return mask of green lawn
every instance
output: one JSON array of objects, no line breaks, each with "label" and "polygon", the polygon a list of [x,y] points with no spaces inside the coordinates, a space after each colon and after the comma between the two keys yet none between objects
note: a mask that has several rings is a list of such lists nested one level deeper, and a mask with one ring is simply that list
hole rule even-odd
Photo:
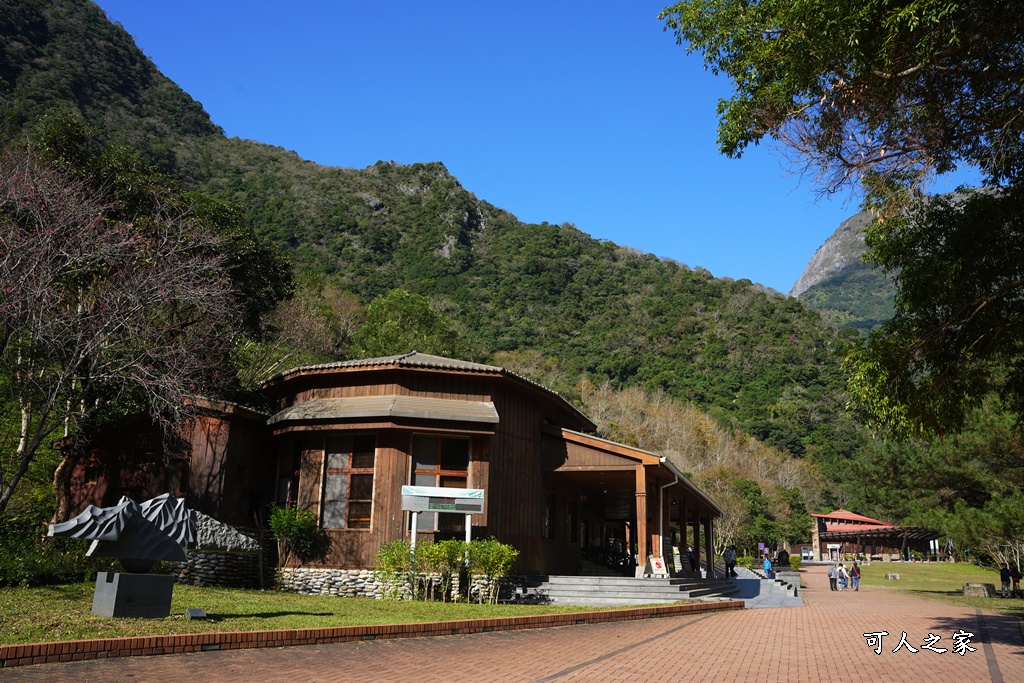
[{"label": "green lawn", "polygon": [[[55,586],[24,588],[0,588],[0,645],[96,638],[222,631],[243,631],[327,627],[355,625],[423,622],[538,614],[553,612],[594,611],[590,608],[511,605],[451,604],[312,596],[270,591],[206,588],[184,585],[175,585],[170,618],[156,620],[114,619],[91,615],[93,586],[92,582]],[[187,608],[203,608],[209,617],[205,620],[188,620],[184,615]]]},{"label": "green lawn", "polygon": [[[988,583],[994,585],[998,594],[1000,583],[998,569],[982,568],[969,563],[954,563],[874,563],[869,566],[862,566],[862,585],[894,590],[918,597],[940,600],[949,604],[987,609],[1013,615],[1024,620],[1024,599],[981,598],[963,597],[963,586],[967,583]],[[887,572],[901,575],[899,581],[885,579]]]}]

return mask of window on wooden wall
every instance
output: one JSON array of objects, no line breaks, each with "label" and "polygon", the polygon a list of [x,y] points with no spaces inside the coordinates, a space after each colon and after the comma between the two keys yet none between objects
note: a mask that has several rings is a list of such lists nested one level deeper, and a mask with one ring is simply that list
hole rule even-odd
[{"label": "window on wooden wall", "polygon": [[171,470],[168,485],[168,491],[175,497],[181,498],[186,496],[188,487],[188,463],[180,461],[171,465]]},{"label": "window on wooden wall", "polygon": [[297,503],[299,477],[300,473],[302,448],[300,441],[296,440],[287,446],[285,451],[280,453],[278,469],[278,483],[275,496],[277,505],[287,508],[293,508]]},{"label": "window on wooden wall", "polygon": [[[450,488],[468,488],[468,476],[470,443],[468,438],[453,438],[418,435],[413,437],[412,451],[413,469],[411,479],[411,485]],[[417,529],[423,531],[464,531],[464,515],[442,514],[431,512],[418,514]]]},{"label": "window on wooden wall", "polygon": [[325,448],[321,524],[325,528],[369,529],[371,525],[375,455],[375,437],[371,435],[341,436],[328,436],[325,441]]}]

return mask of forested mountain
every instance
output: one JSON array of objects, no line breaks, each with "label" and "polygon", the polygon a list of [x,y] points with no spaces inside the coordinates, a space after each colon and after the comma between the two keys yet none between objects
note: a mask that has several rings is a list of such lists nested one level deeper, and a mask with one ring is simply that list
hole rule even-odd
[{"label": "forested mountain", "polygon": [[570,394],[582,376],[617,387],[638,386],[698,405],[728,430],[740,429],[837,474],[859,446],[860,431],[845,413],[838,359],[843,343],[832,324],[799,301],[767,290],[747,280],[732,281],[592,237],[570,225],[528,224],[472,195],[438,162],[403,166],[383,161],[361,170],[319,166],[283,149],[251,141],[226,138],[199,105],[164,76],[134,45],[127,33],[86,0],[0,0],[0,102],[9,135],[30,134],[44,114],[71,107],[110,141],[135,146],[153,164],[185,185],[240,204],[255,232],[289,252],[300,275],[351,293],[364,304],[395,287],[424,295],[464,326],[479,359],[540,357],[546,369],[539,378]]}]

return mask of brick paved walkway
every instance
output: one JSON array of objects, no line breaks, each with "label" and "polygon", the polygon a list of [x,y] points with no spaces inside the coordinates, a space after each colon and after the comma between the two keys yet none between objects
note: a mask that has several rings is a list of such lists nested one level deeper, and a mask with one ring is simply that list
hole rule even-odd
[{"label": "brick paved walkway", "polygon": [[[804,572],[806,607],[754,610],[633,622],[463,636],[135,658],[22,667],[0,671],[2,683],[109,683],[180,680],[184,677],[202,683],[276,681],[304,682],[385,681],[549,682],[682,681],[803,682],[916,681],[966,683],[971,681],[1024,682],[1024,638],[1016,619],[903,596],[881,589],[829,592],[823,568],[816,567]],[[953,652],[953,633],[960,630],[975,634],[968,644],[976,649],[961,656]],[[879,655],[862,634],[886,630]],[[942,637],[934,646],[948,650],[941,654],[921,648],[929,633]],[[904,631],[915,653],[904,648],[893,654]]]}]

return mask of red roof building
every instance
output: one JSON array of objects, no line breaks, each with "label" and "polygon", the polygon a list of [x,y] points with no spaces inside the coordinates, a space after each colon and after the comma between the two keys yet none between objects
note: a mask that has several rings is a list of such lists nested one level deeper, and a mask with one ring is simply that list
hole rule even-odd
[{"label": "red roof building", "polygon": [[812,543],[815,560],[837,561],[847,554],[860,554],[868,556],[891,556],[887,559],[908,559],[911,550],[927,552],[929,542],[940,537],[940,532],[919,527],[894,525],[842,509],[838,509],[826,514],[812,514]]}]

